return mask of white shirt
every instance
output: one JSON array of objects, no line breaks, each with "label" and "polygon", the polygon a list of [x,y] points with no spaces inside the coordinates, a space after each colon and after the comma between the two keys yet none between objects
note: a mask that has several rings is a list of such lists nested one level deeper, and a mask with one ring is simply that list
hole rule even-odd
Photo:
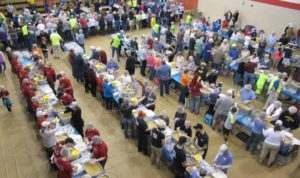
[{"label": "white shirt", "polygon": [[44,32],[45,28],[45,25],[42,23],[41,23],[37,25],[37,29],[41,31],[43,30]]},{"label": "white shirt", "polygon": [[[278,120],[280,113],[281,115],[282,109],[281,107],[277,108],[276,109],[274,104],[272,104],[267,108],[266,113],[266,115],[271,118],[272,121],[274,121]],[[271,114],[274,110],[274,112],[271,116]]]},{"label": "white shirt", "polygon": [[265,142],[271,145],[276,146],[280,146],[282,141],[283,141],[284,135],[282,131],[276,131],[275,133],[274,128],[270,128],[265,131],[264,129],[263,132],[263,133],[265,137]]}]

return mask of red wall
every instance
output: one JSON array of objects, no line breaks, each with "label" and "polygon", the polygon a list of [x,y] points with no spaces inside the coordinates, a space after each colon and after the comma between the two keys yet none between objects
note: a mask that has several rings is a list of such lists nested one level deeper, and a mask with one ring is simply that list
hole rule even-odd
[{"label": "red wall", "polygon": [[191,10],[192,9],[197,10],[198,8],[198,0],[177,0],[178,2],[183,3],[186,10]]}]

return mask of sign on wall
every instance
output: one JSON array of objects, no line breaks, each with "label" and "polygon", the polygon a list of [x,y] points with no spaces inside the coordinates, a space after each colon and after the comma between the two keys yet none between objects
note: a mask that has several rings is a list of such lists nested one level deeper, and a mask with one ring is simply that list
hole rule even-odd
[{"label": "sign on wall", "polygon": [[300,0],[251,0],[254,1],[268,4],[282,7],[287,8],[293,9],[300,10]]}]

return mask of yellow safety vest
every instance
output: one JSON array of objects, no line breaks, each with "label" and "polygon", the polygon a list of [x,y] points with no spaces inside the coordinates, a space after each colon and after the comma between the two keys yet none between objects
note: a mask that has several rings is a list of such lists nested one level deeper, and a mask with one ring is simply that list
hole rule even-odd
[{"label": "yellow safety vest", "polygon": [[[271,90],[273,88],[275,81],[280,80],[279,77],[277,76],[275,76],[272,80],[269,86],[269,90]],[[282,89],[281,80],[279,83],[278,89],[277,87],[276,92],[279,93],[280,93]]]},{"label": "yellow safety vest", "polygon": [[27,26],[28,25],[25,25],[21,28],[23,36],[25,36],[29,34],[29,32]]},{"label": "yellow safety vest", "polygon": [[139,14],[137,14],[135,15],[136,21],[140,21],[141,17]]},{"label": "yellow safety vest", "polygon": [[159,24],[155,24],[153,28],[154,28],[154,32],[156,33],[160,33],[159,32],[160,25]]},{"label": "yellow safety vest", "polygon": [[187,15],[186,20],[186,24],[189,25],[190,25],[192,21],[192,17],[189,15]]},{"label": "yellow safety vest", "polygon": [[137,6],[137,0],[133,0],[132,3],[132,5],[135,9]]},{"label": "yellow safety vest", "polygon": [[121,40],[117,35],[116,37],[114,37],[112,45],[112,47],[118,48],[120,46]]}]

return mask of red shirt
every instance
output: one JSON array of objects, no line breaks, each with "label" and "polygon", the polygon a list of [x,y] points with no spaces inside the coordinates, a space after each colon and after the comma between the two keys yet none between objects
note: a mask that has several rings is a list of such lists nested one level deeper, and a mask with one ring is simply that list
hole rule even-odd
[{"label": "red shirt", "polygon": [[197,79],[193,79],[193,80],[190,84],[190,91],[191,95],[195,96],[199,96],[201,95],[201,91],[200,89],[202,88],[202,84],[198,81],[194,82],[196,81],[193,81]]},{"label": "red shirt", "polygon": [[249,61],[245,64],[244,69],[244,71],[250,73],[255,73],[255,69],[257,65],[255,65],[257,64],[250,61]]},{"label": "red shirt", "polygon": [[65,93],[60,99],[64,106],[67,106],[71,104],[74,100],[72,96],[73,95],[71,95],[67,93]]},{"label": "red shirt", "polygon": [[56,165],[58,169],[58,178],[72,178],[72,175],[73,171],[71,163],[65,159],[61,157],[58,157],[56,163]]},{"label": "red shirt", "polygon": [[152,49],[153,44],[153,40],[152,39],[148,39],[147,43],[150,49]]},{"label": "red shirt", "polygon": [[13,58],[12,61],[12,67],[14,72],[17,72],[17,68],[19,64],[17,58]]},{"label": "red shirt", "polygon": [[99,91],[102,92],[103,92],[102,83],[103,85],[103,80],[100,78],[95,79],[97,80],[97,86]]},{"label": "red shirt", "polygon": [[108,149],[106,144],[103,140],[102,143],[98,144],[93,144],[92,147],[92,151],[93,157],[97,159],[102,157],[106,157],[105,158],[106,161],[108,157]]},{"label": "red shirt", "polygon": [[22,89],[25,95],[26,96],[31,98],[32,96],[36,96],[35,95],[34,91],[31,90],[29,85],[22,85]]},{"label": "red shirt", "polygon": [[[73,95],[73,90],[72,85],[70,79],[66,78],[63,79],[59,81],[59,86],[63,88],[64,90],[65,88],[65,92],[71,95]],[[69,88],[71,89],[66,89]]]},{"label": "red shirt", "polygon": [[39,108],[40,107],[39,103],[35,102],[32,103],[32,108],[34,112],[35,113],[38,107]]},{"label": "red shirt", "polygon": [[50,82],[54,82],[55,80],[56,74],[54,70],[55,69],[49,68],[45,68],[45,74],[47,78],[47,81]]},{"label": "red shirt", "polygon": [[0,98],[8,98],[9,94],[9,92],[8,91],[4,89],[4,91],[0,91]]},{"label": "red shirt", "polygon": [[94,128],[94,129],[90,131],[86,130],[85,133],[85,135],[89,142],[90,141],[91,141],[94,136],[100,136],[100,134],[98,130]]},{"label": "red shirt", "polygon": [[80,18],[80,21],[79,21],[82,27],[87,27],[87,20],[83,18]]},{"label": "red shirt", "polygon": [[42,116],[42,117],[37,119],[36,125],[38,129],[39,130],[40,130],[42,126],[42,122],[43,122],[47,120],[47,116]]},{"label": "red shirt", "polygon": [[222,24],[222,28],[228,28],[229,24],[230,23],[226,20],[223,20]]},{"label": "red shirt", "polygon": [[61,147],[61,142],[57,142],[55,146],[53,148],[53,153],[56,158],[60,157],[60,155],[61,157],[60,152],[63,147],[62,145]]},{"label": "red shirt", "polygon": [[104,64],[107,64],[107,56],[105,52],[106,51],[101,51],[99,55],[100,59],[98,60]]}]

